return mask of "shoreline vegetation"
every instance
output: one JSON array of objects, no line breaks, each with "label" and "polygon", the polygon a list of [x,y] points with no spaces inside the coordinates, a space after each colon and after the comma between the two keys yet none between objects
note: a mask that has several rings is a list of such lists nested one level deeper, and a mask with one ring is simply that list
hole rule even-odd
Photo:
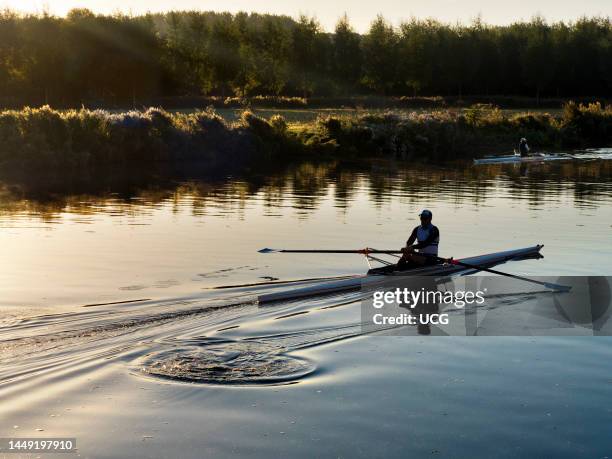
[{"label": "shoreline vegetation", "polygon": [[[298,110],[307,109],[346,109],[363,110],[374,109],[420,109],[424,110],[441,109],[466,108],[479,104],[493,105],[502,109],[545,109],[558,110],[570,101],[586,105],[599,102],[606,106],[612,103],[612,99],[597,97],[581,97],[568,99],[560,98],[539,98],[520,96],[488,95],[438,96],[424,97],[406,96],[377,96],[373,95],[351,96],[295,97],[257,95],[250,97],[192,96],[161,97],[145,101],[144,107],[162,107],[168,110],[187,110],[206,109],[210,107],[217,109],[240,109],[244,110],[255,109],[294,109]],[[131,108],[100,105],[93,104],[86,107],[95,109],[126,110]]]},{"label": "shoreline vegetation", "polygon": [[440,160],[466,159],[485,154],[500,154],[512,149],[520,137],[527,137],[533,149],[605,147],[612,144],[612,106],[602,107],[601,103],[581,104],[568,102],[559,116],[543,113],[506,114],[496,107],[488,105],[477,105],[461,110],[434,110],[429,112],[383,113],[366,113],[354,116],[335,115],[321,116],[313,122],[289,123],[280,115],[263,118],[246,109],[236,121],[226,121],[212,109],[187,113],[172,113],[159,108],[113,114],[103,110],[57,110],[47,107],[0,111],[0,165],[25,169],[82,168],[104,165],[201,162],[210,167],[227,164],[247,166],[259,161],[289,161],[302,158],[350,158],[383,157],[424,162]]},{"label": "shoreline vegetation", "polygon": [[[487,25],[478,18],[468,24],[447,24],[431,19],[409,19],[395,26],[379,15],[364,33],[356,33],[345,14],[332,32],[324,31],[315,17],[261,14],[178,11],[133,16],[123,14],[103,15],[78,7],[62,17],[45,14],[22,14],[6,9],[0,15],[0,166],[45,170],[122,164],[199,163],[198,167],[250,166],[253,162],[291,160],[303,157],[345,158],[382,156],[423,162],[469,158],[512,151],[520,137],[527,137],[533,149],[604,147],[611,145],[612,23],[609,17],[584,17],[576,21],[548,23],[542,16],[504,26]],[[316,120],[299,122],[288,112],[314,108]],[[235,120],[225,120],[214,110],[240,112]],[[501,110],[536,108],[538,112],[508,113]],[[273,111],[286,110],[287,120]],[[255,112],[268,108],[265,118]]]},{"label": "shoreline vegetation", "polygon": [[[543,99],[590,101],[585,96],[604,100],[612,97],[612,23],[610,17],[584,17],[572,22],[548,22],[542,17],[502,26],[486,24],[478,17],[469,24],[446,24],[433,19],[409,19],[395,26],[379,15],[364,33],[357,33],[346,16],[339,18],[334,31],[324,31],[315,17],[292,18],[284,15],[179,11],[132,16],[123,14],[103,15],[78,7],[62,17],[45,14],[22,14],[9,10],[0,11],[0,107],[19,109],[26,106],[109,108],[153,106],[175,107],[208,98],[205,106],[216,103],[240,104],[243,99],[276,99],[276,103],[342,104],[354,103],[352,96],[360,96],[367,109],[379,97],[398,104],[434,104],[437,96],[474,103],[493,103],[497,105],[530,97],[538,104]],[[484,100],[469,98],[465,95],[482,95]]]}]

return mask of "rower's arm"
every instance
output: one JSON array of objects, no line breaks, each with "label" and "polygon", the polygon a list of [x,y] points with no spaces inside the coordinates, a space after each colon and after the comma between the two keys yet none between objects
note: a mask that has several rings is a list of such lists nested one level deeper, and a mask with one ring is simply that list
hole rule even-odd
[{"label": "rower's arm", "polygon": [[417,237],[417,228],[415,227],[412,232],[407,241],[406,246],[409,247],[414,243]]},{"label": "rower's arm", "polygon": [[[439,236],[439,230],[435,226],[432,231],[430,233],[427,239],[414,245],[413,248],[415,249],[419,249],[424,248],[428,246],[434,242]],[[415,233],[416,235],[416,230]]]}]

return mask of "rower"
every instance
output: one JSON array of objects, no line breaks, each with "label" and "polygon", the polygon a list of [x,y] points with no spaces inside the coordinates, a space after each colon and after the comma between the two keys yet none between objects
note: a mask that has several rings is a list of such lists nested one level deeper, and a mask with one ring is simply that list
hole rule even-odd
[{"label": "rower", "polygon": [[529,146],[528,146],[526,138],[521,138],[519,144],[519,152],[521,157],[525,157],[528,156],[529,150]]},{"label": "rower", "polygon": [[[426,209],[419,214],[421,222],[419,226],[415,227],[407,241],[406,247],[400,249],[403,254],[398,263],[398,269],[407,269],[412,267],[429,265],[437,263],[439,239],[439,229],[431,223],[432,219],[432,212]],[[414,244],[415,240],[418,243]]]}]

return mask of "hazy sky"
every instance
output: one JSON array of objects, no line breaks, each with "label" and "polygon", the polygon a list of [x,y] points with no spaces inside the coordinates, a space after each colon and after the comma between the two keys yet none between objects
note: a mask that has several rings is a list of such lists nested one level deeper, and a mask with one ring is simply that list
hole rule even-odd
[{"label": "hazy sky", "polygon": [[56,15],[63,15],[73,7],[86,7],[96,12],[111,13],[118,10],[135,14],[151,11],[194,9],[200,10],[264,12],[296,16],[301,13],[315,15],[327,30],[332,30],[338,17],[346,11],[354,27],[360,31],[365,31],[376,14],[381,13],[395,24],[401,20],[412,16],[421,17],[434,17],[446,22],[462,21],[468,22],[479,13],[487,23],[503,24],[522,19],[528,19],[538,13],[552,21],[561,20],[571,20],[584,15],[612,15],[612,0],[441,0],[378,0],[374,1],[322,0],[297,1],[291,0],[227,0],[221,1],[199,0],[44,0],[0,0],[0,6],[30,12],[39,12],[47,10]]}]

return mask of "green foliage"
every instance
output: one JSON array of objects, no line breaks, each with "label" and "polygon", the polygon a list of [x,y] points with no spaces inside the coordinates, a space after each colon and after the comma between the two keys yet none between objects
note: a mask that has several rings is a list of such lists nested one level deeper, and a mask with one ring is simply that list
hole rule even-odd
[{"label": "green foliage", "polygon": [[73,107],[85,104],[96,106],[140,106],[168,98],[211,96],[224,100],[241,100],[257,96],[310,98],[324,96],[367,95],[422,96],[441,95],[462,98],[469,94],[567,98],[588,93],[593,96],[609,97],[612,84],[612,25],[608,17],[583,18],[573,23],[547,23],[541,18],[505,26],[488,26],[478,19],[467,25],[412,19],[394,27],[379,15],[362,36],[353,30],[346,16],[340,19],[333,33],[324,32],[314,18],[303,16],[295,20],[285,16],[186,11],[132,16],[117,14],[111,16],[97,15],[86,9],[74,9],[64,18],[47,15],[21,15],[7,10],[0,12],[0,106],[45,105]]},{"label": "green foliage", "polygon": [[363,52],[364,58],[363,81],[366,86],[379,93],[386,94],[391,90],[396,80],[396,72],[398,56],[397,37],[396,33],[393,27],[385,21],[383,17],[379,15],[375,21],[373,22],[369,31],[363,39]]},{"label": "green foliage", "polygon": [[244,126],[259,135],[267,137],[271,135],[273,131],[272,126],[264,119],[247,110],[247,111],[242,112],[240,120]]},{"label": "green foliage", "polygon": [[361,37],[352,28],[345,14],[337,23],[331,46],[332,46],[331,73],[337,92],[342,94],[353,93],[357,90],[361,74],[362,63],[361,42]]},{"label": "green foliage", "polygon": [[86,109],[59,111],[47,107],[0,111],[0,164],[27,168],[79,168],[110,164],[134,162],[140,164],[163,161],[178,162],[197,160],[211,164],[220,163],[247,163],[264,159],[275,159],[304,154],[320,154],[348,156],[386,155],[406,159],[417,158],[421,160],[471,157],[484,152],[494,153],[512,150],[520,137],[527,137],[531,146],[536,149],[559,147],[585,147],[612,144],[612,107],[603,107],[599,104],[587,105],[568,103],[560,117],[543,114],[522,113],[507,117],[495,106],[477,105],[462,111],[446,110],[400,115],[392,113],[369,113],[359,116],[326,116],[309,123],[288,125],[280,114],[265,119],[248,110],[244,111],[237,122],[227,123],[211,109],[189,113],[171,113],[159,108],[119,113]]},{"label": "green foliage", "polygon": [[399,116],[391,113],[381,114],[367,114],[357,118],[325,117],[310,125],[303,126],[299,134],[312,150],[317,144],[321,149],[333,142],[335,154],[362,155],[389,155],[404,159],[418,158],[419,160],[436,159],[468,158],[483,153],[507,152],[515,147],[520,137],[527,137],[532,147],[536,149],[609,145],[612,141],[612,108],[603,109],[599,104],[583,105],[569,104],[563,117],[556,118],[548,114],[517,114],[508,118],[496,107],[488,105],[476,105],[462,112],[444,110],[427,113],[413,113],[407,116]]},{"label": "green foliage", "polygon": [[469,125],[477,127],[489,124],[501,124],[504,120],[502,111],[497,107],[490,104],[475,104],[464,110],[464,116],[466,121]]},{"label": "green foliage", "polygon": [[585,138],[590,140],[594,145],[608,145],[612,136],[612,107],[603,108],[600,103],[594,103],[586,105],[570,102],[565,105],[562,119],[560,123],[560,129],[563,134],[563,141],[565,145],[572,147],[580,146],[584,141]]},{"label": "green foliage", "polygon": [[313,89],[312,81],[313,79],[313,72],[316,68],[317,54],[316,40],[320,27],[314,19],[301,15],[298,22],[292,29],[292,40],[291,59],[295,73],[296,83],[297,87],[305,98]]},{"label": "green foliage", "polygon": [[276,134],[281,135],[285,134],[287,130],[287,124],[283,116],[276,114],[278,115],[274,115],[270,118],[269,123]]}]

